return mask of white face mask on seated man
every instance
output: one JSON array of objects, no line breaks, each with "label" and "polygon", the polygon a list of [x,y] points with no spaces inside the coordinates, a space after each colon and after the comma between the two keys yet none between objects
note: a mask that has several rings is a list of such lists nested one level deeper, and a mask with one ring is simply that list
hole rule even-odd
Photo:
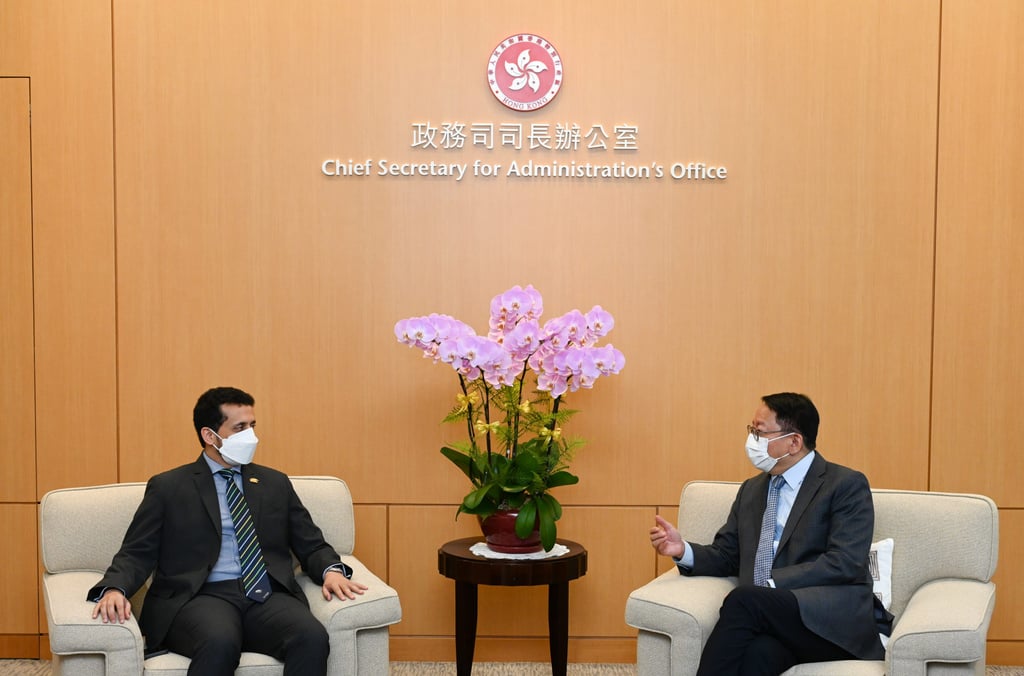
[{"label": "white face mask on seated man", "polygon": [[222,438],[214,431],[215,436],[222,441],[222,446],[217,450],[224,459],[233,464],[240,465],[245,465],[252,462],[259,441],[253,429],[249,427],[226,438]]},{"label": "white face mask on seated man", "polygon": [[791,432],[780,436],[769,439],[762,436],[756,436],[752,433],[748,434],[747,440],[745,446],[747,455],[752,464],[758,469],[764,472],[770,472],[775,466],[780,458],[771,457],[768,452],[768,443],[796,434],[796,432]]}]

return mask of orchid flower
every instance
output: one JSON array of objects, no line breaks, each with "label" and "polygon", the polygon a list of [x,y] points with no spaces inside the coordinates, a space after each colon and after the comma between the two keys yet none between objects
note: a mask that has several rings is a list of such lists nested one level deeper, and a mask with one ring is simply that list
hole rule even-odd
[{"label": "orchid flower", "polygon": [[543,299],[534,286],[515,286],[491,299],[487,335],[478,335],[472,327],[449,315],[435,314],[398,320],[393,330],[398,342],[421,350],[424,357],[450,366],[457,373],[461,390],[445,422],[465,422],[468,440],[443,447],[441,452],[467,475],[474,487],[458,510],[487,517],[504,504],[521,510],[517,528],[529,529],[537,518],[546,550],[552,547],[561,506],[548,489],[576,483],[579,478],[567,471],[572,452],[583,441],[564,437],[562,425],[574,412],[559,410],[565,394],[591,388],[599,378],[619,373],[626,363],[623,354],[611,345],[596,345],[614,326],[613,316],[597,304],[585,314],[576,309],[542,323]]}]

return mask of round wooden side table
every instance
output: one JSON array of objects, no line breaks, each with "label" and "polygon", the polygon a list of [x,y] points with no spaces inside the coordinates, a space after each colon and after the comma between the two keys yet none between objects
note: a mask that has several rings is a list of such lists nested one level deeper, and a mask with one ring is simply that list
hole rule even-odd
[{"label": "round wooden side table", "polygon": [[587,551],[582,545],[571,541],[561,540],[557,542],[570,550],[561,556],[543,559],[490,559],[475,555],[469,550],[472,545],[483,540],[480,536],[450,541],[438,549],[438,569],[441,574],[455,581],[456,618],[455,625],[457,676],[470,676],[476,636],[478,585],[519,586],[548,585],[548,616],[550,652],[553,676],[565,676],[567,668],[569,581],[582,577],[587,571]]}]

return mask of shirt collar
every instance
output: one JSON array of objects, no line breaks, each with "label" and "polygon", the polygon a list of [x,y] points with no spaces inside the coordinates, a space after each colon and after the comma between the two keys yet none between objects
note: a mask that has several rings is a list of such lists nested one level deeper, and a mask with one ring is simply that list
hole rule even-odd
[{"label": "shirt collar", "polygon": [[226,468],[213,460],[204,452],[203,457],[210,469],[211,473],[215,474],[219,471],[225,469],[230,469],[234,473],[240,473],[240,468],[236,466],[233,466]]},{"label": "shirt collar", "polygon": [[815,451],[810,451],[807,455],[783,473],[782,475],[785,479],[787,485],[795,489],[801,485],[809,470],[815,456]]}]

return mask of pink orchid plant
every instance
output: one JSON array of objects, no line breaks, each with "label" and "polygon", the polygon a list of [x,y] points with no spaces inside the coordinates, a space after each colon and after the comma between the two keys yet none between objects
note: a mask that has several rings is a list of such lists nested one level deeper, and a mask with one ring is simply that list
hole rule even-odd
[{"label": "pink orchid plant", "polygon": [[561,426],[576,412],[560,408],[566,394],[593,387],[598,378],[619,373],[624,365],[624,355],[611,345],[596,345],[614,326],[614,319],[598,305],[585,314],[576,309],[542,324],[543,303],[540,293],[531,286],[517,286],[491,299],[489,334],[480,337],[470,326],[450,316],[437,314],[400,320],[394,327],[399,342],[421,349],[426,357],[451,366],[457,373],[461,392],[444,422],[466,421],[468,440],[443,447],[440,451],[469,478],[474,488],[465,496],[458,511],[485,517],[503,509],[517,511],[516,532],[523,539],[537,526],[545,550],[551,550],[556,540],[556,522],[562,515],[562,505],[549,493],[550,488],[578,483],[578,477],[567,470],[574,450],[584,441],[564,437]]}]

